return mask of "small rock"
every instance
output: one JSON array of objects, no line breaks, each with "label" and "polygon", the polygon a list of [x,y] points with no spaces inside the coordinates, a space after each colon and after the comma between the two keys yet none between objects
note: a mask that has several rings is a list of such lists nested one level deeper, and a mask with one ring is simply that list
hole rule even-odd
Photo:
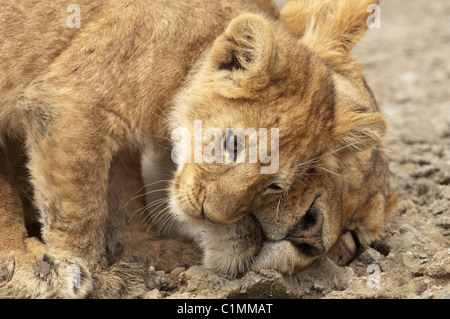
[{"label": "small rock", "polygon": [[432,215],[436,215],[441,214],[449,210],[450,204],[448,201],[442,200],[438,200],[434,202],[430,208],[429,211]]},{"label": "small rock", "polygon": [[170,280],[174,281],[178,281],[179,279],[180,274],[186,271],[187,270],[183,267],[178,267],[174,269],[173,269],[168,276]]},{"label": "small rock", "polygon": [[194,266],[181,274],[185,274],[185,280],[187,284],[186,292],[193,292],[212,291],[223,285],[226,281],[225,278],[217,274],[213,271],[200,266]]},{"label": "small rock", "polygon": [[431,277],[446,277],[450,276],[450,249],[449,249],[442,251],[435,254],[432,261],[425,271],[425,274]]},{"label": "small rock", "polygon": [[406,225],[402,225],[399,230],[401,234],[403,234],[410,233],[415,231],[415,229],[410,225],[404,224]]},{"label": "small rock", "polygon": [[420,76],[416,73],[410,71],[410,72],[403,73],[400,77],[404,84],[409,86],[415,83],[419,80]]},{"label": "small rock", "polygon": [[442,189],[439,195],[439,198],[444,199],[450,200],[450,187],[443,187],[443,191]]},{"label": "small rock", "polygon": [[143,296],[143,299],[157,299],[161,298],[161,294],[159,290],[157,289],[153,289],[155,290],[150,291]]},{"label": "small rock", "polygon": [[374,264],[378,264],[380,262],[381,258],[381,253],[374,249],[369,247],[358,257],[359,260],[366,265]]},{"label": "small rock", "polygon": [[435,224],[438,226],[440,226],[446,229],[449,229],[450,227],[450,217],[448,216],[444,216]]},{"label": "small rock", "polygon": [[150,277],[152,281],[152,286],[156,288],[160,289],[169,285],[169,282],[165,275],[164,271],[156,271],[154,267],[150,265],[149,270]]},{"label": "small rock", "polygon": [[438,178],[438,183],[441,185],[450,185],[450,172],[446,171],[443,172],[442,171]]},{"label": "small rock", "polygon": [[424,299],[432,299],[434,295],[434,293],[432,291],[428,290],[424,291],[421,295],[421,298]]},{"label": "small rock", "polygon": [[314,263],[314,267],[310,267],[303,271],[303,272],[296,275],[298,281],[303,284],[312,281],[312,286],[310,287],[320,291],[323,295],[332,292],[330,291],[342,290],[346,289],[351,282],[355,277],[355,273],[353,269],[349,267],[339,267],[334,262],[327,258],[321,258]]},{"label": "small rock", "polygon": [[425,265],[416,265],[418,266],[413,266],[411,270],[412,274],[417,277],[422,276],[423,276],[426,270],[426,269]]},{"label": "small rock", "polygon": [[399,208],[398,208],[401,213],[405,213],[412,210],[413,209],[415,209],[415,205],[413,201],[410,199],[404,199],[406,200],[402,200],[399,205]]},{"label": "small rock", "polygon": [[427,166],[422,166],[416,169],[410,173],[411,177],[418,178],[425,177],[429,177],[439,171],[440,169],[435,167],[431,165],[425,165]]},{"label": "small rock", "polygon": [[349,266],[356,267],[363,267],[366,265],[363,262],[357,259],[355,260],[349,264],[351,265]]}]

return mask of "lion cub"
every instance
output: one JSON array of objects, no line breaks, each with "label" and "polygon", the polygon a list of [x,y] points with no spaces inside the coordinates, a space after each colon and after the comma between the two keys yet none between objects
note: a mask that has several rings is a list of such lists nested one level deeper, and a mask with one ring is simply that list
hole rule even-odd
[{"label": "lion cub", "polygon": [[[387,125],[382,115],[340,95],[327,62],[299,42],[297,38],[270,14],[248,1],[233,0],[227,1],[189,1],[94,1],[80,0],[81,29],[67,27],[67,2],[58,0],[25,3],[4,0],[1,12],[0,63],[3,73],[0,79],[0,134],[24,142],[35,205],[38,209],[45,249],[12,245],[21,238],[11,227],[10,219],[0,219],[3,238],[11,238],[1,250],[16,271],[6,267],[2,282],[12,282],[17,275],[27,283],[18,288],[0,283],[0,292],[7,286],[8,295],[40,297],[46,296],[83,297],[92,291],[97,273],[109,265],[108,254],[127,257],[132,260],[149,258],[140,247],[154,238],[138,229],[144,218],[126,203],[143,185],[138,177],[140,152],[149,142],[170,161],[173,130],[183,128],[195,136],[195,123],[201,120],[203,132],[216,127],[226,136],[226,128],[278,129],[277,152],[270,153],[278,169],[264,175],[261,170],[271,164],[264,161],[227,164],[204,162],[179,164],[171,185],[171,209],[175,214],[219,224],[238,221],[256,209],[276,200],[294,185],[299,173],[298,165],[327,153],[351,145],[363,150],[376,145],[385,133]],[[195,147],[205,148],[207,140]],[[13,214],[8,209],[1,214]],[[108,279],[99,281],[108,285]]]}]

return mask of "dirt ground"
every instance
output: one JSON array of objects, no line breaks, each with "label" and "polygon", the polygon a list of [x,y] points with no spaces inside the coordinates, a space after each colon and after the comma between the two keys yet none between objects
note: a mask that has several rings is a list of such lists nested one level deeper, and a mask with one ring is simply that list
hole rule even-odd
[{"label": "dirt ground", "polygon": [[364,63],[364,72],[369,85],[373,90],[382,111],[390,121],[390,130],[384,144],[390,158],[391,185],[400,195],[401,203],[396,216],[388,220],[380,243],[375,247],[367,249],[356,260],[346,267],[339,267],[327,259],[320,259],[303,272],[292,276],[285,276],[271,270],[248,274],[236,280],[230,280],[199,267],[188,269],[177,269],[169,274],[158,273],[166,279],[164,287],[147,293],[148,298],[450,298],[450,62],[450,0],[425,1],[421,0],[384,0],[381,4],[381,29],[370,29],[364,40],[353,52]]}]

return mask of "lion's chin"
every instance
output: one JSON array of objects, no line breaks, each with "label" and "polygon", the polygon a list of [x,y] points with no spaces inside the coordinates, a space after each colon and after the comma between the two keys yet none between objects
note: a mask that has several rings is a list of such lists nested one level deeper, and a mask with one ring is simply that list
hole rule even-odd
[{"label": "lion's chin", "polygon": [[291,275],[304,269],[310,265],[318,257],[308,256],[304,254],[289,242],[285,240],[265,242],[255,259],[251,267],[252,271],[258,272],[263,269],[273,269],[285,274]]}]

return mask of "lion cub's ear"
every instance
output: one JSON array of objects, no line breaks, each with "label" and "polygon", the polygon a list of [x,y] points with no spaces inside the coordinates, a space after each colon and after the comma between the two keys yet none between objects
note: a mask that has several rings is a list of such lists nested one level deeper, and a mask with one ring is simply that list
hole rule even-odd
[{"label": "lion cub's ear", "polygon": [[267,86],[273,73],[276,62],[276,53],[273,35],[271,27],[266,19],[261,16],[253,14],[247,14],[238,17],[232,20],[224,33],[218,37],[213,45],[211,56],[213,81],[219,94],[232,98],[251,98],[253,94]]},{"label": "lion cub's ear", "polygon": [[339,154],[348,154],[354,152],[362,151],[373,147],[380,143],[387,132],[388,122],[382,114],[377,112],[373,112],[367,113],[362,107],[354,106],[349,108],[344,107],[336,110],[336,120],[334,134],[335,151]]}]

